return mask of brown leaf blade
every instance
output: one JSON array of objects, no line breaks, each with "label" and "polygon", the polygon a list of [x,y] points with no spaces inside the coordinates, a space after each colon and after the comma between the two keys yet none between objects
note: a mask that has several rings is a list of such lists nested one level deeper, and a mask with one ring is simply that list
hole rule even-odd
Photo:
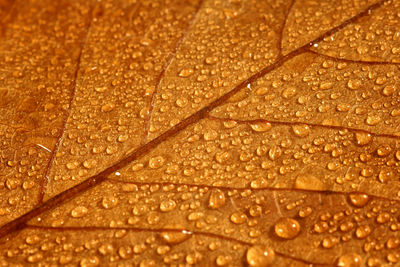
[{"label": "brown leaf blade", "polygon": [[[267,30],[281,34],[288,23],[274,18],[289,17],[302,7],[292,3],[283,8],[280,3],[250,7],[246,1],[223,2],[205,1],[185,33],[162,59],[161,73],[151,72],[149,78],[155,89],[133,108],[149,110],[141,119],[127,121],[134,124],[139,122],[142,132],[150,132],[149,142],[118,151],[110,167],[103,170],[96,166],[91,177],[84,162],[69,171],[61,168],[59,173],[66,176],[66,184],[60,179],[50,186],[50,195],[62,191],[36,208],[1,228],[4,252],[2,261],[11,263],[100,265],[136,264],[141,266],[170,265],[267,266],[271,265],[356,266],[378,266],[396,264],[400,258],[396,250],[399,246],[398,181],[400,154],[396,124],[397,79],[398,67],[395,62],[375,62],[369,59],[338,59],[334,56],[322,54],[305,45],[282,57],[280,51],[282,36],[270,40],[278,51],[278,56],[257,66],[257,56],[246,61],[247,49],[241,58],[234,55],[246,46],[253,52],[253,42],[259,41],[261,52],[264,39],[257,39],[257,32]],[[79,151],[71,142],[58,155],[61,159],[70,152],[67,158],[80,159],[95,142],[67,132],[74,123],[89,122],[76,128],[85,133],[95,121],[106,124],[121,115],[99,117],[99,112],[85,120],[90,108],[78,98],[64,136],[83,145]],[[335,24],[310,42],[316,47],[333,35],[340,35],[353,25],[367,21],[369,16],[386,12],[392,1],[381,1],[365,9],[360,1],[355,17],[343,17],[343,22]],[[214,72],[242,64],[244,77],[235,76],[239,69],[235,69],[230,77],[208,77],[204,57],[212,48],[198,44],[222,44],[221,55],[232,60]],[[129,5],[110,9],[118,29],[128,13],[146,17],[149,5],[144,8]],[[76,86],[84,88],[95,80],[101,84],[110,77],[86,76],[89,71],[96,71],[97,64],[95,59],[94,66],[83,68]],[[210,82],[223,82],[221,90],[209,90],[218,95],[197,103],[191,94],[202,97],[201,91]],[[250,28],[251,37],[241,33],[241,29],[260,21],[260,17],[272,24],[259,28]],[[192,77],[200,70],[206,77],[200,90]],[[106,97],[114,103],[113,97],[125,96],[117,80],[116,92]],[[104,145],[104,135],[99,134],[90,139]],[[97,103],[99,96],[88,94],[89,105]],[[142,135],[133,133],[131,142],[143,142]],[[193,57],[188,43],[196,45],[198,57]],[[93,12],[95,20],[101,16],[101,7]],[[153,3],[154,11],[163,10],[164,6]],[[368,115],[359,110],[366,102]],[[83,54],[91,64],[95,56]],[[171,94],[178,84],[182,93]],[[104,48],[96,51],[110,57]],[[73,181],[88,178],[75,186]],[[114,30],[114,38],[124,37]],[[277,15],[268,15],[271,10],[279,11]],[[106,30],[108,21],[99,22]],[[121,133],[130,127],[117,127]],[[263,16],[248,16],[267,12]],[[129,75],[120,81],[129,81]],[[170,18],[166,13],[161,19]],[[132,73],[143,74],[135,69]],[[331,6],[329,13],[337,7]]]}]

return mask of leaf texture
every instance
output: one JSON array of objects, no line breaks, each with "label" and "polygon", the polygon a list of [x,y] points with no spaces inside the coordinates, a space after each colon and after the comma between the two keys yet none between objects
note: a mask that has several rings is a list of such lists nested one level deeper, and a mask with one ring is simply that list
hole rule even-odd
[{"label": "leaf texture", "polygon": [[334,1],[176,0],[142,1],[125,0],[79,1],[6,1],[0,1],[0,124],[1,154],[0,261],[2,265],[137,266],[392,266],[399,264],[400,194],[400,98],[399,65],[400,7],[398,1]]}]

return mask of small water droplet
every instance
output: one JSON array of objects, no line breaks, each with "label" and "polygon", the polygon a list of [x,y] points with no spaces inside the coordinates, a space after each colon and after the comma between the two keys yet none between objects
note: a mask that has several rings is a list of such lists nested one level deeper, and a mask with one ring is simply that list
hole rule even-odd
[{"label": "small water droplet", "polygon": [[163,212],[167,212],[172,210],[176,208],[177,205],[175,201],[171,199],[167,199],[169,200],[165,200],[160,203],[160,210]]},{"label": "small water droplet", "polygon": [[83,217],[88,213],[88,209],[86,207],[82,206],[79,206],[75,208],[71,211],[71,216],[75,218],[78,218]]},{"label": "small water droplet", "polygon": [[187,77],[191,76],[194,72],[195,71],[191,68],[187,68],[189,69],[182,69],[179,73],[178,75],[181,77]]},{"label": "small water droplet", "polygon": [[355,253],[348,253],[350,254],[345,254],[339,257],[339,258],[337,261],[337,266],[344,267],[360,267],[363,265],[361,256]]},{"label": "small water droplet", "polygon": [[214,209],[218,209],[225,205],[225,195],[221,190],[217,189],[211,191],[208,204],[210,208]]},{"label": "small water droplet", "polygon": [[305,137],[309,135],[311,131],[311,127],[309,125],[303,124],[301,125],[293,125],[292,128],[294,134],[299,137]]},{"label": "small water droplet", "polygon": [[165,161],[165,159],[161,156],[155,156],[157,157],[152,157],[149,161],[149,167],[153,169],[156,169],[162,167]]},{"label": "small water droplet", "polygon": [[357,144],[357,145],[362,146],[369,144],[372,140],[372,135],[370,133],[362,132],[356,132],[355,137]]}]

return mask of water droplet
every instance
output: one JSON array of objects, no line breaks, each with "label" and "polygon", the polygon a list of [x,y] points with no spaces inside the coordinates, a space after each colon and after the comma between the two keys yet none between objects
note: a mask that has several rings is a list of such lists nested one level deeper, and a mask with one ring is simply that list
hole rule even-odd
[{"label": "water droplet", "polygon": [[215,154],[215,159],[217,162],[222,164],[227,162],[231,157],[230,153],[226,152],[219,152]]},{"label": "water droplet", "polygon": [[246,222],[247,221],[247,217],[246,214],[239,212],[234,212],[230,217],[231,222],[235,223],[236,224],[242,224]]},{"label": "water droplet", "polygon": [[162,167],[165,161],[165,159],[161,156],[155,156],[157,157],[152,157],[149,161],[149,167],[153,169],[156,169]]},{"label": "water droplet", "polygon": [[228,264],[232,261],[232,257],[228,255],[220,255],[216,258],[216,262],[217,266],[224,266]]},{"label": "water droplet", "polygon": [[339,257],[339,258],[337,261],[337,266],[344,267],[360,267],[363,265],[361,256],[355,253],[348,253],[350,254],[345,254]]},{"label": "water droplet", "polygon": [[378,180],[382,183],[386,183],[390,180],[394,178],[394,172],[390,169],[383,169],[379,172],[378,176]]},{"label": "water droplet", "polygon": [[176,102],[175,102],[178,107],[184,107],[188,104],[188,100],[184,97],[181,97],[177,99]]},{"label": "water droplet", "polygon": [[112,111],[115,107],[115,105],[111,103],[110,103],[103,105],[101,108],[102,111],[104,112],[108,112]]},{"label": "water droplet", "polygon": [[37,235],[29,235],[31,236],[27,236],[25,240],[27,244],[32,245],[37,243],[41,240],[39,236]]},{"label": "water droplet", "polygon": [[71,211],[71,216],[75,218],[78,218],[83,217],[88,213],[88,209],[86,207],[82,206],[79,206],[75,208]]},{"label": "water droplet", "polygon": [[370,133],[362,132],[356,132],[355,137],[357,144],[357,145],[362,146],[369,144],[372,140],[372,135]]},{"label": "water droplet", "polygon": [[367,125],[373,126],[378,124],[381,120],[381,119],[382,118],[377,115],[369,115],[366,119],[366,121],[365,121]]},{"label": "water droplet", "polygon": [[[166,243],[171,244],[171,245],[180,243],[190,238],[191,236],[190,232],[184,231],[165,231],[160,234],[161,237]],[[168,228],[180,228],[178,227],[165,227]]]},{"label": "water droplet", "polygon": [[321,90],[327,90],[332,88],[333,87],[333,83],[328,81],[324,81],[323,83],[322,81],[319,87]]},{"label": "water droplet", "polygon": [[259,123],[251,124],[250,127],[256,132],[264,132],[269,130],[273,127],[272,126],[269,122],[265,122],[263,123]]},{"label": "water droplet", "polygon": [[114,207],[118,204],[118,200],[117,198],[113,196],[108,196],[110,197],[104,197],[103,196],[102,203],[103,208],[108,209],[110,209]]},{"label": "water droplet", "polygon": [[79,166],[79,162],[75,161],[74,162],[70,162],[66,164],[67,169],[71,170],[75,169]]},{"label": "water droplet", "polygon": [[377,152],[378,156],[382,157],[386,157],[387,156],[391,153],[392,149],[389,145],[383,145],[385,146],[380,146],[377,150]]},{"label": "water droplet", "polygon": [[217,131],[213,130],[209,130],[205,132],[204,135],[204,140],[209,141],[215,140],[218,136],[218,135]]},{"label": "water droplet", "polygon": [[264,246],[258,245],[257,245],[250,247],[247,251],[246,255],[246,259],[249,266],[254,267],[264,267],[271,266],[271,265],[274,261],[275,257],[275,253],[271,248]]},{"label": "water droplet", "polygon": [[350,89],[355,90],[359,89],[361,85],[361,81],[359,80],[352,80],[352,79],[348,81],[347,86]]},{"label": "water droplet", "polygon": [[191,76],[194,72],[195,71],[191,68],[187,68],[189,69],[182,69],[179,73],[178,75],[181,77],[187,77]]},{"label": "water droplet", "polygon": [[300,124],[302,125],[293,125],[292,128],[294,134],[299,137],[305,137],[309,135],[311,131],[311,130],[310,126],[305,124]]},{"label": "water droplet", "polygon": [[324,183],[318,178],[310,174],[304,174],[297,176],[295,183],[295,188],[299,189],[310,190],[321,191],[326,189],[326,187]]},{"label": "water droplet", "polygon": [[27,257],[27,261],[30,263],[35,263],[40,262],[43,258],[43,254],[40,252],[38,252],[34,254]]},{"label": "water droplet", "polygon": [[220,190],[219,189],[211,191],[208,204],[210,208],[214,209],[218,209],[225,205],[225,194]]},{"label": "water droplet", "polygon": [[281,148],[277,146],[272,147],[269,151],[268,154],[268,155],[271,160],[275,160],[279,158],[281,156],[282,152]]},{"label": "water droplet", "polygon": [[389,213],[387,212],[383,212],[379,214],[376,219],[377,223],[382,224],[383,224],[389,221],[391,217]]},{"label": "water droplet", "polygon": [[331,248],[335,246],[339,241],[339,239],[337,237],[333,236],[328,236],[330,237],[325,237],[322,241],[322,247],[325,248]]},{"label": "water droplet", "polygon": [[212,57],[208,57],[205,59],[205,63],[209,65],[212,65],[218,62],[218,58],[215,56],[210,56]]},{"label": "water droplet", "polygon": [[160,210],[163,212],[167,212],[172,210],[176,208],[176,204],[177,205],[175,201],[171,199],[167,199],[169,200],[165,200],[160,203]]},{"label": "water droplet", "polygon": [[350,194],[349,196],[349,200],[352,205],[359,208],[363,207],[367,204],[369,200],[369,196],[365,194]]},{"label": "water droplet", "polygon": [[371,230],[370,226],[366,225],[362,225],[358,227],[357,228],[355,233],[357,238],[361,239],[365,238],[370,234],[372,230]]},{"label": "water droplet", "polygon": [[293,239],[299,235],[300,231],[300,225],[298,221],[294,219],[290,218],[280,218],[276,223],[274,229],[277,236],[286,239]]},{"label": "water droplet", "polygon": [[281,94],[283,98],[288,99],[296,95],[297,91],[296,88],[292,87],[288,88],[287,88],[283,90]]},{"label": "water droplet", "polygon": [[96,166],[97,162],[95,159],[88,159],[83,162],[83,166],[88,169],[94,168]]},{"label": "water droplet", "polygon": [[397,90],[397,87],[394,85],[388,85],[384,87],[382,91],[382,94],[385,96],[390,96],[394,94]]}]

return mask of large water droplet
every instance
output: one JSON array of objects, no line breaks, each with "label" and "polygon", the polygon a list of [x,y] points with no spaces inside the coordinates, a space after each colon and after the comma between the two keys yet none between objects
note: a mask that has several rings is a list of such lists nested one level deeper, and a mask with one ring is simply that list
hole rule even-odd
[{"label": "large water droplet", "polygon": [[277,236],[286,239],[292,239],[298,236],[300,232],[300,225],[298,221],[294,219],[290,218],[280,218],[276,223],[274,227],[275,233]]}]

